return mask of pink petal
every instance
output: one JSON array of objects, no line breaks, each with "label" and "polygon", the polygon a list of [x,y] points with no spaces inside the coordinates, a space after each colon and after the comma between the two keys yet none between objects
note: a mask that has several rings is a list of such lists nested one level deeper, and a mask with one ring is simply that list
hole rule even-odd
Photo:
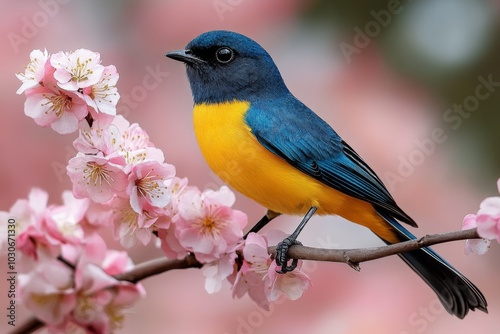
[{"label": "pink petal", "polygon": [[491,241],[486,239],[470,239],[465,241],[465,254],[469,255],[472,254],[482,255],[486,253],[488,251],[489,247]]},{"label": "pink petal", "polygon": [[472,214],[469,214],[464,217],[462,225],[462,230],[472,229],[477,227],[476,215]]}]

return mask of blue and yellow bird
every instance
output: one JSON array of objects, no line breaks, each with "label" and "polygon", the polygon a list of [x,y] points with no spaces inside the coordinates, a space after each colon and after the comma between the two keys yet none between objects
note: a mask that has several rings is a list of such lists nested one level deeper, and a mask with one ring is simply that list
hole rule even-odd
[{"label": "blue and yellow bird", "polygon": [[[238,33],[227,31],[211,31],[196,37],[182,50],[168,52],[166,56],[185,63],[194,101],[194,128],[201,151],[211,169],[233,188],[267,208],[268,212],[252,231],[258,230],[279,214],[301,215],[305,217],[298,229],[284,241],[281,254],[276,254],[284,272],[294,269],[287,265],[286,251],[307,221],[315,213],[322,215],[339,215],[350,221],[367,227],[386,243],[391,244],[416,238],[397,221],[417,227],[413,219],[400,209],[378,176],[346,142],[323,120],[290,93],[270,55],[256,42]],[[478,288],[430,248],[424,248],[399,255],[436,293],[448,312],[462,319],[471,310],[478,309],[487,313],[487,302]]]}]

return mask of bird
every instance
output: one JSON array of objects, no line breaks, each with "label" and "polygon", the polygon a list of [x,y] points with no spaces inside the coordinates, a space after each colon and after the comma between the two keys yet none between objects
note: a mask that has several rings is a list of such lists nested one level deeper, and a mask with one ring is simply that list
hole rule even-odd
[{"label": "bird", "polygon": [[[255,233],[280,214],[299,215],[304,217],[295,231],[279,245],[276,260],[283,273],[294,270],[297,260],[288,265],[286,250],[295,243],[298,235],[312,215],[337,215],[368,228],[388,245],[416,238],[400,222],[416,227],[416,222],[400,208],[375,172],[337,133],[334,129],[290,92],[270,54],[254,40],[239,33],[223,30],[215,30],[203,33],[189,42],[185,48],[165,53],[167,57],[184,63],[194,102],[193,115],[194,131],[202,154],[212,171],[234,189],[267,208],[266,215],[250,230]],[[487,313],[487,301],[478,288],[432,249],[428,247],[398,254],[434,291],[447,311],[462,320],[470,310],[478,309]]]}]

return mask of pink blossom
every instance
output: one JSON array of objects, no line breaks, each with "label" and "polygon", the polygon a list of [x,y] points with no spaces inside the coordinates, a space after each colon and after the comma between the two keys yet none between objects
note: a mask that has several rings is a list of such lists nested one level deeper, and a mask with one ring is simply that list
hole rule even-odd
[{"label": "pink blossom", "polygon": [[61,262],[55,259],[45,259],[37,264],[35,268],[28,272],[18,276],[19,282],[19,293],[20,299],[27,308],[38,318],[44,322],[50,324],[61,324],[74,308],[76,304],[76,297],[73,285],[73,270]]},{"label": "pink blossom", "polygon": [[93,202],[91,202],[89,207],[86,213],[86,218],[87,228],[94,230],[106,226],[110,226],[111,222],[112,210],[110,210],[109,205]]},{"label": "pink blossom", "polygon": [[275,271],[279,269],[275,262],[271,258],[267,250],[269,245],[273,245],[282,240],[286,235],[281,231],[270,231],[267,237],[252,233],[247,236],[243,250],[244,261],[233,287],[233,295],[239,297],[248,292],[249,296],[260,306],[269,310],[269,302],[278,300],[281,295],[285,295],[288,299],[295,300],[301,297],[304,292],[310,285],[310,280],[307,275],[300,271],[301,261],[294,271],[284,274],[279,274]]},{"label": "pink blossom", "polygon": [[80,122],[79,136],[73,143],[73,145],[77,151],[87,154],[96,154],[101,152],[106,156],[111,154],[117,151],[121,142],[121,136],[119,128],[113,123],[123,116],[117,116],[110,125],[107,120],[97,119],[93,123],[91,128],[87,122]]},{"label": "pink blossom", "polygon": [[16,94],[22,94],[25,90],[40,86],[40,84],[44,78],[49,57],[47,50],[42,51],[40,50],[33,50],[30,54],[30,63],[26,67],[24,73],[16,73],[17,78],[22,81],[22,86],[17,90]]},{"label": "pink blossom", "polygon": [[222,287],[222,282],[235,272],[235,261],[237,257],[236,249],[238,249],[240,245],[237,245],[236,248],[222,255],[217,261],[206,264],[203,268],[203,275],[205,278],[205,290],[210,294],[218,292]]},{"label": "pink blossom", "polygon": [[34,187],[30,192],[27,199],[18,199],[8,212],[1,213],[9,218],[15,217],[16,223],[17,249],[23,254],[27,256],[23,262],[28,268],[32,263],[27,263],[29,257],[36,262],[41,252],[51,254],[55,257],[59,251],[59,242],[48,235],[42,226],[44,226],[47,212],[48,194],[44,191]]},{"label": "pink blossom", "polygon": [[88,108],[84,101],[76,95],[72,93],[49,87],[38,87],[29,90],[26,94],[27,98],[25,102],[25,114],[34,119],[35,123],[43,127],[50,127],[55,131],[61,134],[68,134],[74,132],[78,129],[78,123],[85,118],[88,113]]},{"label": "pink blossom", "polygon": [[[468,255],[472,254],[476,254],[480,255],[484,254],[488,251],[489,247],[491,241],[486,239],[468,239],[465,243],[465,253]],[[462,230],[472,229],[477,227],[477,218],[475,214],[469,214],[464,217],[462,228]]]},{"label": "pink blossom", "polygon": [[[478,209],[476,220],[477,220],[477,230],[479,235],[484,238],[489,239],[495,239],[500,243],[500,197],[496,196],[487,198],[481,202],[479,211]],[[500,193],[500,178],[497,183],[498,190]]]},{"label": "pink blossom", "polygon": [[17,238],[17,249],[26,257],[21,263],[22,268],[29,268],[42,257],[45,256],[55,258],[60,251],[61,247],[61,243],[57,240],[49,236],[41,225],[41,222],[38,222],[34,225],[30,225],[19,234]]},{"label": "pink blossom", "polygon": [[22,232],[30,225],[34,225],[43,219],[48,202],[48,193],[42,189],[36,188],[32,188],[27,199],[18,199],[10,209],[9,212],[4,212],[5,215],[11,217],[15,217],[16,223],[16,235]]},{"label": "pink blossom", "polygon": [[120,327],[124,318],[122,314],[123,309],[132,305],[145,293],[141,284],[135,285],[131,283],[123,281],[119,281],[109,275],[98,265],[90,262],[80,261],[75,272],[75,287],[77,298],[75,307],[71,315],[71,320],[83,327],[95,332],[102,333],[108,333]]},{"label": "pink blossom", "polygon": [[175,235],[175,226],[171,225],[167,228],[162,228],[157,230],[158,238],[160,245],[161,249],[166,257],[170,259],[182,259],[188,254],[188,250],[182,246],[178,239]]},{"label": "pink blossom", "polygon": [[[132,261],[126,252],[121,252],[107,249],[103,239],[96,235],[93,238],[86,246],[82,256],[79,260],[76,268],[75,277],[75,287],[79,299],[77,304],[81,305],[82,300],[85,303],[87,311],[90,310],[88,302],[93,302],[97,310],[93,308],[94,311],[103,311],[100,307],[105,306],[104,312],[107,316],[114,315],[107,312],[109,311],[115,311],[119,312],[121,307],[130,305],[136,301],[138,297],[144,296],[144,289],[141,284],[135,285],[125,281],[119,281],[109,275],[121,274],[133,268]],[[76,319],[80,316],[85,316],[86,312],[79,313],[77,312],[86,310],[78,310],[78,305],[74,314]],[[107,309],[105,308],[117,306],[117,310]],[[106,323],[107,319],[100,318],[99,322],[103,321]],[[86,323],[80,318],[78,323]],[[95,323],[97,319],[93,319],[91,323]]]},{"label": "pink blossom", "polygon": [[156,161],[160,163],[164,163],[164,157],[163,152],[159,149],[154,147],[152,143],[149,141],[149,137],[146,131],[141,128],[138,124],[134,123],[124,130],[122,130],[122,139],[120,145],[120,149],[117,153],[125,158],[127,165],[126,170],[129,171],[133,166],[145,161]]},{"label": "pink blossom", "polygon": [[92,234],[87,236],[84,242],[79,245],[65,245],[61,254],[64,259],[73,265],[76,269],[71,268],[62,262],[51,257],[42,257],[35,267],[27,273],[19,275],[20,298],[36,316],[47,324],[51,331],[64,333],[64,329],[73,328],[82,328],[85,332],[100,333],[108,333],[121,326],[124,317],[122,311],[137,301],[145,292],[141,284],[136,285],[125,281],[119,281],[110,275],[120,274],[133,267],[132,261],[126,253],[107,249],[105,242],[98,234]]},{"label": "pink blossom", "polygon": [[182,246],[194,253],[199,261],[206,262],[214,261],[219,259],[230,250],[234,248],[241,239],[243,235],[243,228],[247,222],[247,216],[240,211],[231,209],[235,199],[234,194],[227,187],[223,186],[220,190],[216,191],[209,190],[202,193],[197,189],[191,189],[184,192],[179,204],[179,218],[176,224],[176,234]]},{"label": "pink blossom", "polygon": [[167,213],[171,220],[171,221],[175,222],[178,218],[178,207],[181,197],[186,190],[190,189],[194,189],[194,187],[188,187],[188,178],[183,178],[175,177],[166,181],[167,190],[169,194],[170,200],[169,204],[167,208],[168,213]]},{"label": "pink blossom", "polygon": [[125,251],[108,250],[101,264],[101,268],[109,275],[115,275],[120,274],[124,272],[133,268],[133,263],[127,252]]},{"label": "pink blossom", "polygon": [[294,271],[283,274],[277,273],[278,267],[275,261],[272,261],[269,268],[267,281],[268,283],[267,297],[269,301],[277,301],[283,293],[289,300],[296,300],[300,298],[306,289],[310,287],[311,282],[308,276],[300,270],[299,265]]},{"label": "pink blossom", "polygon": [[57,81],[59,87],[69,91],[76,91],[96,84],[101,80],[104,70],[104,66],[100,64],[100,54],[84,49],[78,49],[73,52],[59,52],[51,56],[50,61],[51,65],[55,68],[54,77]]},{"label": "pink blossom", "polygon": [[116,106],[120,97],[116,86],[119,76],[115,66],[112,65],[104,67],[101,79],[95,84],[90,87],[83,89],[83,94],[80,95],[92,109],[94,118],[96,119],[100,118],[99,114],[105,114],[113,116],[116,115]]},{"label": "pink blossom", "polygon": [[[465,252],[468,254],[472,253],[483,254],[489,249],[490,240],[495,239],[500,243],[500,197],[496,196],[487,198],[481,202],[480,207],[476,215],[470,214],[464,217],[462,229],[466,229],[477,228],[477,233],[484,239],[474,240],[466,240],[466,245]],[[497,182],[498,191],[500,192],[500,178]]]},{"label": "pink blossom", "polygon": [[64,191],[62,195],[63,201],[63,205],[50,207],[46,215],[44,230],[52,236],[55,239],[63,243],[80,243],[84,237],[84,232],[82,222],[91,202],[87,198],[81,199],[76,199],[70,191]]},{"label": "pink blossom", "polygon": [[[164,163],[164,157],[163,152],[159,149],[155,148],[153,144],[149,141],[149,137],[146,131],[141,128],[137,123],[131,125],[123,116],[119,115],[113,118],[112,125],[108,130],[103,130],[95,134],[84,134],[89,137],[78,141],[78,145],[90,146],[94,146],[100,143],[102,148],[101,140],[108,140],[111,145],[112,151],[108,150],[107,154],[115,154],[123,157],[126,163],[125,172],[129,173],[133,166],[145,161],[156,161],[160,163]],[[96,136],[102,137],[100,139],[94,140]],[[90,144],[91,141],[94,145]]]},{"label": "pink blossom", "polygon": [[124,151],[134,151],[142,149],[147,147],[151,147],[152,143],[149,141],[149,137],[146,131],[144,130],[136,123],[129,125],[128,121],[122,123],[122,128],[120,129],[122,134],[122,142],[121,149]]},{"label": "pink blossom", "polygon": [[166,207],[170,200],[169,194],[165,182],[175,176],[175,166],[165,163],[159,163],[155,161],[145,161],[134,166],[128,176],[128,182],[127,193],[130,197],[130,204],[133,210],[138,213],[141,213],[149,207],[162,208]]},{"label": "pink blossom", "polygon": [[120,198],[116,198],[113,202],[113,214],[112,219],[114,227],[114,233],[115,239],[120,240],[121,245],[127,248],[130,248],[136,245],[138,240],[145,245],[149,243],[152,237],[152,233],[154,230],[154,224],[158,217],[158,213],[153,210],[139,213],[133,210],[128,200]]},{"label": "pink blossom", "polygon": [[250,233],[246,238],[243,250],[244,261],[233,285],[233,296],[240,298],[246,293],[261,307],[269,311],[269,301],[267,297],[268,289],[265,279],[272,261],[273,261],[267,251],[268,245],[266,238],[256,233]]},{"label": "pink blossom", "polygon": [[127,177],[123,170],[122,164],[124,163],[123,158],[119,157],[109,158],[104,157],[100,153],[96,155],[86,155],[79,152],[76,157],[70,159],[67,168],[67,172],[73,184],[73,192],[76,198],[83,198],[87,197],[96,202],[101,203],[108,201],[116,195],[123,195],[127,186]]}]

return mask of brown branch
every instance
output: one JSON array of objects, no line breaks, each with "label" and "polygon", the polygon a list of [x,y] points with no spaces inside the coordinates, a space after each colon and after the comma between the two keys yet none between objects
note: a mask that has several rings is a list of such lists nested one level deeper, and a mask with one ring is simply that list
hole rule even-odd
[{"label": "brown branch", "polygon": [[131,270],[127,272],[113,276],[117,279],[123,281],[127,281],[132,283],[136,283],[146,278],[171,270],[176,269],[196,268],[200,268],[204,265],[202,263],[198,262],[193,254],[188,254],[185,258],[181,259],[170,260],[164,257],[151,260],[141,263],[137,265]]},{"label": "brown branch", "polygon": [[[288,254],[292,258],[307,260],[335,262],[340,262],[348,264],[353,268],[359,271],[359,263],[413,250],[436,244],[468,239],[476,239],[480,238],[475,228],[470,230],[458,231],[431,235],[427,235],[418,239],[408,241],[386,246],[358,249],[322,249],[296,245],[290,247]],[[137,265],[130,271],[114,276],[116,279],[136,283],[146,278],[174,269],[200,268],[204,265],[197,260],[193,254],[189,254],[185,258],[178,260],[169,260],[163,257],[151,260]],[[33,317],[29,319],[19,327],[14,330],[11,334],[22,334],[31,333],[45,325],[41,321]],[[268,247],[269,254],[274,254],[276,246]]]},{"label": "brown branch", "polygon": [[[476,239],[480,238],[475,228],[469,230],[457,231],[431,235],[427,235],[420,238],[386,246],[358,249],[322,249],[296,245],[291,246],[287,254],[291,258],[307,260],[335,262],[342,262],[348,264],[354,269],[359,271],[359,263],[414,250],[436,244],[468,239]],[[269,254],[274,254],[277,247],[273,246],[269,248]]]},{"label": "brown branch", "polygon": [[16,328],[10,333],[13,334],[21,334],[32,333],[41,328],[45,326],[45,324],[36,318],[35,317],[31,317],[23,323],[18,327],[16,325]]}]

